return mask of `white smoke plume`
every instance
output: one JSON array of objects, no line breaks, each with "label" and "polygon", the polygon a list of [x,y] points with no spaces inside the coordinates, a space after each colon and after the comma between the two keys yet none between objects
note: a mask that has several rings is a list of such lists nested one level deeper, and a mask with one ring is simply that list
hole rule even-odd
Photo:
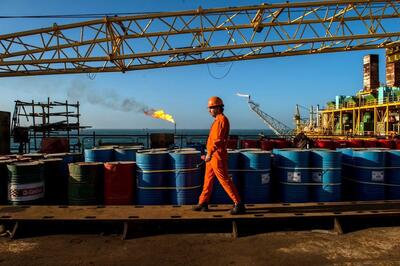
[{"label": "white smoke plume", "polygon": [[145,104],[136,100],[132,97],[124,98],[119,95],[112,89],[100,89],[89,87],[84,81],[80,80],[73,80],[71,86],[67,89],[68,98],[74,101],[81,101],[86,100],[90,103],[95,105],[99,105],[115,110],[126,112],[132,112],[130,111],[145,113],[152,112],[156,109],[151,108]]}]

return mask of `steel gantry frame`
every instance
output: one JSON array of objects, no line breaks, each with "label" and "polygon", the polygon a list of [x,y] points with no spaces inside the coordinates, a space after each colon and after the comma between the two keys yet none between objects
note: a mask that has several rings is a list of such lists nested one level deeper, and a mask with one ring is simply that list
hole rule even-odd
[{"label": "steel gantry frame", "polygon": [[394,49],[390,60],[396,60],[396,47],[400,39],[400,3],[396,0],[361,0],[355,1],[337,0],[335,1],[317,1],[223,8],[201,9],[188,11],[168,12],[119,17],[110,17],[64,25],[55,24],[51,27],[0,35],[0,77],[76,73],[113,72],[199,64],[298,55],[384,48]]}]

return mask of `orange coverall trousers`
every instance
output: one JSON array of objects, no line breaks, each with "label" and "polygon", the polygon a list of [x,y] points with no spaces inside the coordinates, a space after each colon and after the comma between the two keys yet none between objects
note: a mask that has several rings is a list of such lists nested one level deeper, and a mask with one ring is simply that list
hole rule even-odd
[{"label": "orange coverall trousers", "polygon": [[210,199],[214,181],[214,177],[216,176],[218,180],[226,192],[236,205],[241,202],[240,198],[237,190],[231,178],[229,177],[228,172],[227,158],[220,159],[215,157],[210,160],[210,161],[206,163],[206,167],[205,171],[203,191],[202,192],[199,199],[199,204],[208,203]]}]

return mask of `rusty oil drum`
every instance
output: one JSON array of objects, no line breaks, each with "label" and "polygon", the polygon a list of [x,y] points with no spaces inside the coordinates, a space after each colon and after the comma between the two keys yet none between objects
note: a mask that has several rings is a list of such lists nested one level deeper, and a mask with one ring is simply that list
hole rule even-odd
[{"label": "rusty oil drum", "polygon": [[80,162],[69,164],[69,175],[68,196],[68,200],[70,205],[93,205],[102,203],[103,189],[103,163],[93,162]]},{"label": "rusty oil drum", "polygon": [[135,179],[136,166],[135,162],[122,161],[120,162],[109,162],[104,164],[104,205],[126,205],[133,204],[133,194],[136,177]]},{"label": "rusty oil drum", "polygon": [[31,205],[43,203],[44,198],[45,188],[42,163],[38,162],[15,162],[7,165],[8,171],[8,200],[10,204],[15,205]]}]

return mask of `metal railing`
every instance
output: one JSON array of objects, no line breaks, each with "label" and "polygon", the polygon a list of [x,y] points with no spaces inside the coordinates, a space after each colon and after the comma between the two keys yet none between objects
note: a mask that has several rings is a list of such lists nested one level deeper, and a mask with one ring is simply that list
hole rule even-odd
[{"label": "metal railing", "polygon": [[345,108],[350,108],[361,107],[370,106],[381,105],[399,102],[400,104],[400,96],[386,96],[388,97],[384,97],[381,99],[377,99],[363,100],[358,104],[354,102],[347,102],[339,104],[337,109],[336,105],[328,105],[325,110],[335,110]]},{"label": "metal railing", "polygon": [[[119,146],[130,145],[136,145],[140,144],[147,148],[151,148],[151,133],[143,134],[99,134],[95,132],[89,134],[69,135],[70,152],[83,152],[84,149],[98,146],[111,145]],[[174,134],[174,143],[175,147],[186,147],[191,144],[201,144],[205,145],[207,141],[208,135],[200,134]],[[29,142],[22,147],[22,153],[28,153],[40,151],[40,147],[35,147],[32,137]],[[234,138],[238,138],[238,146],[240,141],[246,139],[261,139],[260,135],[246,134],[248,135],[234,135]],[[18,143],[14,143],[11,138],[11,153],[17,153],[21,150]],[[270,138],[279,138],[275,135],[264,135],[261,137]],[[58,134],[53,137],[67,137],[67,134]],[[41,143],[43,136],[37,136],[37,142]]]}]

